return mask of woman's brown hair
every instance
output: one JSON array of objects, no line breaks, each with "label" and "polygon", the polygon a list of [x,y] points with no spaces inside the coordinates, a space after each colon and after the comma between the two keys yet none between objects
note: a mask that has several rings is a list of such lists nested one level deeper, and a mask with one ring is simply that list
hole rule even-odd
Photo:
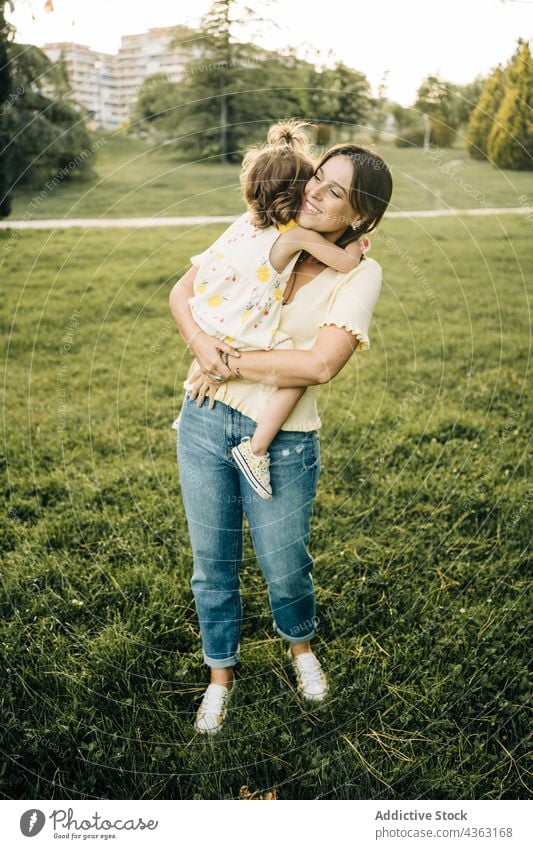
[{"label": "woman's brown hair", "polygon": [[315,171],[313,162],[308,152],[308,142],[304,129],[308,123],[292,119],[277,123],[270,128],[266,144],[262,147],[248,150],[244,158],[240,178],[241,186],[245,200],[250,210],[252,223],[261,228],[279,224],[286,224],[294,218],[300,208],[305,185]]},{"label": "woman's brown hair", "polygon": [[319,169],[326,162],[334,156],[343,155],[353,162],[353,174],[349,194],[349,200],[354,209],[360,214],[363,220],[360,226],[354,230],[350,225],[336,242],[339,247],[345,247],[363,235],[376,229],[388,206],[392,193],[393,185],[392,176],[388,167],[382,158],[376,153],[370,150],[351,143],[345,144],[341,143],[329,149],[323,156],[317,165],[315,170]]}]

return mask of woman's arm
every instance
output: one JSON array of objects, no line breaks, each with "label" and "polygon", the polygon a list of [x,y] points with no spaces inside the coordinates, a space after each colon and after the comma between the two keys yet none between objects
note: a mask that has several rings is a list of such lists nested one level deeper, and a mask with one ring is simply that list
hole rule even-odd
[{"label": "woman's arm", "polygon": [[[237,365],[232,364],[231,369],[233,376],[278,387],[303,387],[326,383],[333,379],[346,363],[358,346],[358,338],[348,331],[332,325],[319,329],[314,348],[308,351],[297,350],[259,351],[243,352]],[[198,373],[188,381],[191,387],[190,396],[193,400],[198,398],[198,405],[202,405],[206,396],[211,399],[210,407],[213,407],[213,398],[220,385],[207,380],[204,374]]]},{"label": "woman's arm", "polygon": [[194,319],[189,303],[189,298],[194,296],[193,285],[198,269],[193,265],[186,274],[174,285],[169,297],[169,305],[183,339],[193,353],[203,373],[219,374],[226,378],[231,377],[231,372],[223,363],[220,357],[220,351],[227,352],[230,356],[240,358],[240,353],[227,343],[204,332]]},{"label": "woman's arm", "polygon": [[270,251],[270,262],[276,271],[282,271],[295,253],[301,250],[306,251],[321,262],[339,272],[348,273],[357,267],[361,258],[362,250],[358,241],[354,242],[345,249],[338,247],[319,233],[297,226],[281,234],[275,242]]},{"label": "woman's arm", "polygon": [[203,332],[193,317],[188,301],[194,295],[193,284],[198,270],[194,265],[189,270],[181,279],[177,281],[170,293],[169,300],[170,309],[175,319],[182,337],[187,344],[189,339],[199,330]]},{"label": "woman's arm", "polygon": [[298,387],[328,383],[339,373],[358,346],[357,337],[349,331],[334,325],[329,325],[319,329],[314,346],[311,350],[279,350],[243,352],[237,364],[231,364],[231,370],[244,379],[280,387]]}]

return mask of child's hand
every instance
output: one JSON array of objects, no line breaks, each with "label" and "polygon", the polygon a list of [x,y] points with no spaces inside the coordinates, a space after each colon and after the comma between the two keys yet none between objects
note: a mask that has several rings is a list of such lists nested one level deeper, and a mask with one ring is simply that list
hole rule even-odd
[{"label": "child's hand", "polygon": [[351,243],[345,248],[346,252],[360,260],[366,253],[370,248],[370,241],[366,235],[363,235],[357,240]]},{"label": "child's hand", "polygon": [[191,349],[200,367],[204,373],[220,374],[227,379],[231,376],[231,371],[224,364],[221,357],[221,352],[225,352],[232,357],[240,358],[240,353],[229,344],[205,333],[200,333],[190,344]]},{"label": "child's hand", "polygon": [[359,260],[360,260],[363,254],[363,249],[361,243],[361,238],[347,245],[345,249],[346,253],[347,253]]}]

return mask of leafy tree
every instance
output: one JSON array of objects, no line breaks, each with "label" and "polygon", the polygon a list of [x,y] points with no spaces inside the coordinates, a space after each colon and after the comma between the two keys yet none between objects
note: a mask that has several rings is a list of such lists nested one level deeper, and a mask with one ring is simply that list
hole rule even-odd
[{"label": "leafy tree", "polygon": [[459,118],[458,101],[456,87],[452,84],[443,80],[436,76],[429,75],[421,84],[417,92],[416,108],[429,117],[430,125],[430,138],[433,143],[443,147],[448,147],[452,145],[456,137],[456,131],[459,124]]},{"label": "leafy tree", "polygon": [[21,183],[38,184],[50,177],[59,175],[61,179],[68,179],[75,174],[84,175],[92,173],[90,161],[92,155],[91,136],[85,125],[86,111],[68,99],[66,91],[69,85],[60,62],[56,67],[40,49],[32,45],[8,43],[8,55],[12,77],[12,90],[19,93],[15,107],[6,113],[6,122],[10,137],[10,183],[13,187]]},{"label": "leafy tree", "polygon": [[478,102],[486,83],[487,79],[481,76],[477,76],[471,83],[456,86],[457,102],[457,111],[460,125],[467,125],[471,115]]},{"label": "leafy tree", "polygon": [[243,18],[248,22],[262,22],[250,9],[242,10],[237,0],[215,0],[206,16],[202,19],[200,35],[195,41],[193,55],[186,68],[185,78],[179,85],[179,91],[173,115],[165,129],[179,149],[189,152],[193,147],[195,155],[207,157],[216,156],[224,163],[240,160],[240,147],[262,134],[267,125],[277,118],[301,113],[301,96],[304,90],[296,90],[287,70],[293,63],[293,55],[267,52],[249,43],[238,41],[234,34]]},{"label": "leafy tree", "polygon": [[487,156],[497,167],[519,170],[531,170],[533,166],[533,72],[532,59],[528,44],[523,41],[508,68],[506,91],[495,117],[487,139]]},{"label": "leafy tree", "polygon": [[371,102],[369,95],[370,87],[366,76],[361,72],[350,68],[341,62],[337,62],[334,67],[318,69],[311,67],[308,82],[309,87],[308,114],[311,119],[318,124],[317,144],[327,145],[331,136],[327,129],[337,125],[359,125],[364,123],[370,114]]},{"label": "leafy tree", "polygon": [[9,43],[7,53],[12,78],[11,83],[12,92],[16,93],[16,104],[6,112],[4,121],[9,138],[10,177],[9,182],[12,189],[24,183],[32,185],[41,184],[49,178],[58,176],[61,180],[93,173],[90,162],[93,152],[91,141],[92,137],[85,125],[87,111],[68,99],[68,81],[61,63],[53,64],[43,52],[33,45]]},{"label": "leafy tree", "polygon": [[505,94],[505,75],[501,66],[497,66],[492,72],[487,79],[477,104],[470,116],[467,128],[467,139],[466,143],[467,149],[471,156],[475,158],[487,158],[487,140],[496,114]]},{"label": "leafy tree", "polygon": [[424,138],[425,130],[423,117],[419,110],[409,107],[405,107],[397,103],[393,103],[391,109],[395,122],[397,131],[394,141],[396,147],[421,147],[424,142]]},{"label": "leafy tree", "polygon": [[12,84],[8,53],[8,38],[11,30],[5,19],[4,9],[5,3],[0,0],[0,219],[9,216],[11,209],[11,204],[9,192],[9,171],[10,167],[9,156],[9,134],[7,129],[6,112],[12,107],[15,97],[12,91]]},{"label": "leafy tree", "polygon": [[146,78],[139,87],[132,116],[134,124],[143,126],[150,125],[161,130],[168,125],[172,126],[172,113],[179,100],[180,85],[170,80],[168,74],[159,72]]},{"label": "leafy tree", "polygon": [[[203,20],[200,34],[194,41],[191,58],[186,67],[183,81],[174,84],[155,81],[150,93],[142,86],[136,106],[136,115],[142,122],[139,126],[151,125],[151,129],[188,156],[215,157],[224,162],[239,161],[242,148],[263,138],[268,125],[281,118],[303,115],[308,92],[307,65],[296,58],[293,50],[268,52],[252,44],[238,41],[234,34],[243,15],[236,0],[216,0]],[[262,22],[249,9],[246,21]]]}]

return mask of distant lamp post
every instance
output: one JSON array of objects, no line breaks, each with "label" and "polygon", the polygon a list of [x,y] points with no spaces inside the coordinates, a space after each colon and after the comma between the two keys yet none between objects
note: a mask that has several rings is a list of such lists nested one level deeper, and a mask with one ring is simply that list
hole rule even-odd
[{"label": "distant lamp post", "polygon": [[424,130],[423,151],[425,152],[429,151],[430,144],[431,128],[431,119],[427,112],[424,116]]}]

